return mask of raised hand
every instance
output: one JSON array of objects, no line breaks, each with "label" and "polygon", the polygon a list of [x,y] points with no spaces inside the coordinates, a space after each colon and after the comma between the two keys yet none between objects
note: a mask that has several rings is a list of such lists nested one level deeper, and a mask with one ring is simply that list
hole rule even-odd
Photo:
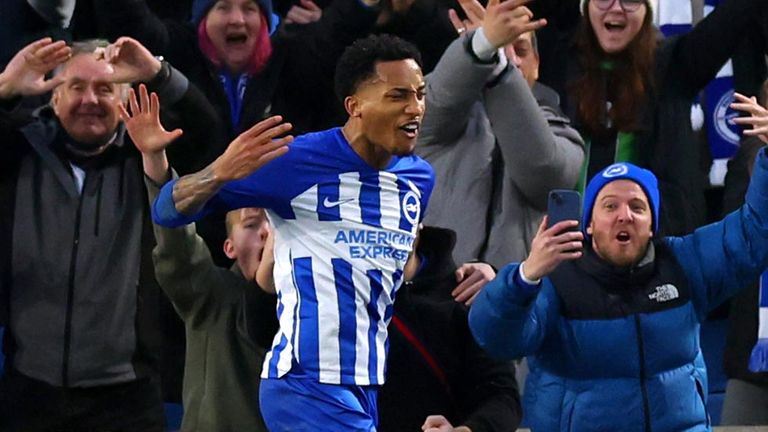
[{"label": "raised hand", "polygon": [[751,125],[752,129],[746,129],[743,131],[744,135],[759,137],[764,143],[768,143],[768,109],[760,105],[757,101],[755,97],[749,97],[735,92],[734,97],[736,101],[730,105],[733,109],[749,113],[750,117],[739,117],[734,119],[734,122],[741,125]]},{"label": "raised hand", "polygon": [[45,76],[57,66],[67,61],[71,56],[71,50],[64,41],[53,42],[51,38],[43,38],[31,43],[22,49],[14,56],[0,75],[0,98],[9,98],[17,96],[28,96],[44,94],[64,82],[64,77],[59,75],[47,80]]},{"label": "raised hand", "polygon": [[455,301],[462,302],[469,307],[472,304],[483,287],[495,277],[495,272],[489,264],[476,262],[477,263],[466,263],[457,269],[455,273],[456,279],[459,284],[451,293]]},{"label": "raised hand", "polygon": [[463,20],[460,19],[457,13],[454,9],[448,9],[449,19],[456,30],[460,35],[467,31],[472,31],[481,26],[486,12],[484,7],[476,0],[459,0],[459,4],[464,11],[467,18]]},{"label": "raised hand", "polygon": [[533,13],[524,5],[532,0],[507,0],[502,2],[498,0],[490,0],[485,8],[476,0],[458,0],[468,19],[461,21],[454,10],[449,10],[449,19],[460,34],[465,30],[473,30],[482,26],[485,36],[491,44],[498,48],[513,42],[521,35],[530,31],[534,31],[546,25],[546,19],[533,20]]},{"label": "raised hand", "polygon": [[115,43],[111,44],[104,49],[101,53],[104,59],[111,65],[112,69],[111,81],[118,83],[146,82],[155,77],[160,70],[162,65],[159,60],[155,58],[149,50],[136,40],[129,37],[120,37]]},{"label": "raised hand", "polygon": [[502,2],[499,0],[489,0],[486,10],[486,15],[483,21],[483,29],[486,37],[491,44],[499,48],[513,42],[521,35],[528,32],[537,30],[547,24],[545,19],[533,20],[533,13],[524,5],[532,0],[509,0]]},{"label": "raised hand", "polygon": [[555,269],[561,262],[580,258],[582,254],[582,247],[583,233],[579,231],[567,231],[567,229],[578,226],[578,221],[568,220],[558,223],[546,229],[547,219],[545,215],[532,242],[531,250],[525,261],[524,271],[525,277],[531,280],[536,280],[545,276]]},{"label": "raised hand", "polygon": [[153,92],[149,95],[145,84],[140,84],[139,89],[139,96],[138,100],[133,89],[129,89],[128,100],[130,113],[122,102],[119,106],[121,117],[125,124],[128,133],[135,145],[142,154],[152,154],[161,152],[173,141],[182,135],[183,131],[179,128],[169,132],[161,125],[159,114],[160,108],[158,96]]},{"label": "raised hand", "polygon": [[224,153],[215,160],[211,166],[215,177],[219,181],[224,182],[241,179],[249,175],[268,162],[284,154],[288,151],[287,145],[294,140],[291,135],[276,139],[276,138],[288,132],[293,126],[289,123],[282,123],[282,116],[273,116],[256,124],[248,130],[240,134],[227,148]]},{"label": "raised hand", "polygon": [[300,4],[293,5],[287,13],[285,21],[288,24],[294,23],[297,24],[308,24],[319,20],[322,16],[322,10],[313,0],[300,0]]}]

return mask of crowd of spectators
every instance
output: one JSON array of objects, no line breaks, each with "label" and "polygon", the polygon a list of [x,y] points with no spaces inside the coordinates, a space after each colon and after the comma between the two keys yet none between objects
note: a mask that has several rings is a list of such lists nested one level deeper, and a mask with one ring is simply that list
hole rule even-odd
[{"label": "crowd of spectators", "polygon": [[[316,381],[309,391],[360,405],[367,422],[349,421],[369,431],[511,431],[525,424],[536,430],[604,430],[630,420],[615,416],[631,405],[640,411],[632,426],[706,430],[712,426],[706,407],[706,376],[697,332],[710,313],[732,312],[724,365],[729,379],[723,424],[768,424],[768,363],[757,369],[753,347],[768,337],[768,292],[758,281],[764,258],[755,248],[766,234],[751,212],[761,214],[768,116],[768,0],[716,1],[688,32],[664,38],[656,25],[661,11],[697,7],[697,0],[10,0],[0,5],[0,306],[4,365],[0,375],[0,431],[162,431],[168,428],[164,404],[183,404],[182,430],[294,430],[274,417],[313,404],[305,399],[283,407],[262,398],[296,393],[305,380],[286,381],[292,388],[275,388],[285,369]],[[592,205],[609,186],[592,186],[618,165],[645,196],[649,222],[640,252],[627,262],[601,254]],[[662,285],[660,278],[680,288],[679,308],[688,315],[658,321],[677,329],[658,347],[668,355],[644,358],[642,337],[638,370],[602,356],[632,327],[603,325],[611,320],[667,311],[610,291],[618,286]],[[327,379],[322,317],[317,325],[320,378],[315,379],[301,340],[313,328],[302,302],[323,302],[307,297],[302,272],[316,272],[314,285],[371,280],[368,292],[332,294],[340,322],[324,334],[352,340],[352,366],[339,354],[339,382]],[[732,58],[736,104],[711,114],[716,121],[745,131],[722,188],[708,182],[712,156],[691,110]],[[557,188],[585,194],[584,221],[562,236],[546,225],[548,193]],[[336,243],[352,243],[353,229],[325,228],[324,222],[350,221],[387,239],[379,257],[375,245],[354,250],[364,267],[340,268]],[[606,391],[635,371],[660,398]],[[295,244],[335,259],[325,280],[319,264],[303,260]],[[361,379],[357,366],[377,364],[379,343],[389,354],[385,368]],[[611,273],[605,262],[629,271],[569,289],[597,271]],[[638,284],[633,278],[649,258],[658,271]],[[349,411],[335,419],[323,401],[318,412],[344,423]],[[661,415],[683,402],[703,406]],[[568,243],[567,251],[547,249],[546,241]],[[388,218],[400,211],[403,217],[390,230]],[[687,379],[653,379],[684,372]],[[314,384],[353,390],[347,395]],[[593,346],[590,338],[602,331],[603,340]],[[331,423],[310,430],[335,430]],[[383,337],[369,329],[381,325]]]}]

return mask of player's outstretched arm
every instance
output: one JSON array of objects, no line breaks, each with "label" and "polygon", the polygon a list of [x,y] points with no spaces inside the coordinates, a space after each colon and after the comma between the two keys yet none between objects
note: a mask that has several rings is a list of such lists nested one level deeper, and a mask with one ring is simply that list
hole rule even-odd
[{"label": "player's outstretched arm", "polygon": [[173,187],[173,200],[177,212],[186,215],[197,213],[227,182],[244,178],[256,171],[262,166],[275,158],[285,154],[288,150],[287,145],[294,139],[290,135],[278,138],[289,131],[292,127],[290,123],[282,123],[282,116],[274,116],[258,123],[232,141],[225,152],[204,169],[196,173],[182,177]]}]

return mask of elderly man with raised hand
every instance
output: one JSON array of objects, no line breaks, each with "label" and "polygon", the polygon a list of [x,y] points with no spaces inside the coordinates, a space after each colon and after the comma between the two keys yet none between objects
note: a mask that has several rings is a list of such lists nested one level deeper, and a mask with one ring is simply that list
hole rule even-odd
[{"label": "elderly man with raised hand", "polygon": [[[34,117],[17,123],[8,112],[2,111],[3,156],[0,160],[0,254],[0,304],[6,329],[4,350],[8,358],[0,385],[0,429],[5,431],[80,430],[162,431],[165,424],[159,383],[157,353],[170,342],[163,339],[162,314],[163,297],[156,285],[149,255],[153,241],[138,151],[127,142],[117,109],[127,91],[127,82],[147,81],[170,103],[186,101],[192,94],[185,78],[132,39],[123,38],[111,45],[94,42],[75,43],[72,48],[48,38],[33,42],[17,53],[0,75],[0,104],[9,110],[20,97],[41,95],[53,89],[51,103],[39,109]],[[45,77],[56,68],[53,79]]]},{"label": "elderly man with raised hand", "polygon": [[651,172],[628,163],[613,164],[597,174],[586,187],[582,232],[567,229],[577,227],[578,221],[562,221],[548,228],[545,217],[532,243],[530,255],[522,262],[510,264],[482,291],[470,313],[470,327],[479,344],[491,354],[504,357],[529,356],[530,374],[523,406],[532,431],[650,430],[689,431],[712,430],[706,408],[707,376],[699,341],[700,324],[708,312],[755,278],[768,266],[768,156],[764,148],[759,154],[744,206],[719,222],[701,228],[684,237],[654,238],[659,224],[660,195],[656,178]]}]

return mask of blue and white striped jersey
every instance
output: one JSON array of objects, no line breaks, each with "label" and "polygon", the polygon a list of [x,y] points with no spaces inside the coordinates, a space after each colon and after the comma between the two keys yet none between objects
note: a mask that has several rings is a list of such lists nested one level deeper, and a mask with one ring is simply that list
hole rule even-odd
[{"label": "blue and white striped jersey", "polygon": [[177,213],[171,196],[174,183],[166,184],[153,207],[153,215],[157,223],[169,226],[178,226],[198,219],[208,212],[244,207],[265,207],[275,234],[275,279],[278,295],[277,311],[280,329],[266,358],[262,377],[277,378],[287,374],[294,361],[300,365],[305,374],[323,383],[360,385],[383,384],[387,341],[387,326],[391,318],[395,293],[402,281],[402,272],[434,183],[434,174],[428,163],[415,156],[395,157],[383,171],[372,168],[353,151],[340,128],[297,137],[285,155],[272,161],[247,178],[227,184],[198,214],[188,217]]}]

